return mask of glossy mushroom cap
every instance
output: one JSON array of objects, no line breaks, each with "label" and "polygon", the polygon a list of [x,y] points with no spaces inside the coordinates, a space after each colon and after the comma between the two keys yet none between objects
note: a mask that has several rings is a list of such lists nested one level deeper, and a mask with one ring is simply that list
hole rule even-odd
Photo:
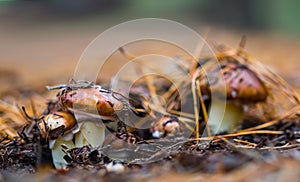
[{"label": "glossy mushroom cap", "polygon": [[42,121],[38,123],[38,125],[42,134],[45,138],[47,136],[51,139],[55,139],[61,136],[62,136],[72,130],[75,126],[77,122],[76,121],[74,117],[71,113],[62,111],[58,111],[51,114],[46,115],[42,120]]},{"label": "glossy mushroom cap", "polygon": [[71,90],[62,92],[59,96],[60,103],[63,108],[68,109],[74,109],[89,113],[93,113],[96,109],[100,116],[111,116],[115,115],[115,111],[121,110],[123,107],[123,103],[116,98],[113,93],[109,91],[105,91],[98,87],[92,87],[90,88],[80,88],[75,90]]},{"label": "glossy mushroom cap", "polygon": [[[211,73],[216,75],[216,82],[210,87],[212,92],[216,92],[221,94],[220,89],[224,88],[224,83],[226,88],[226,98],[229,100],[237,100],[243,102],[254,102],[265,101],[268,95],[267,89],[264,84],[254,71],[253,71],[245,65],[238,62],[232,59],[225,58],[225,60],[220,60],[221,66],[210,71]],[[222,97],[225,95],[218,94]],[[224,79],[224,81],[220,81],[218,80]],[[208,88],[203,88],[206,89]]]}]

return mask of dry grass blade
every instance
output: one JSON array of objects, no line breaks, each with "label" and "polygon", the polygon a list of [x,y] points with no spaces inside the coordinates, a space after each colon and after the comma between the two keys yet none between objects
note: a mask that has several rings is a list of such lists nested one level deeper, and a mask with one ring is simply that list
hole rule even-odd
[{"label": "dry grass blade", "polygon": [[291,115],[295,115],[295,112],[296,114],[298,110],[299,112],[300,106],[300,105],[291,110],[287,112],[279,118],[276,119],[265,123],[254,127],[245,129],[244,130],[240,130],[237,132],[251,131],[260,129],[268,127],[273,125],[281,121],[282,120],[287,118],[291,116]]},{"label": "dry grass blade", "polygon": [[268,134],[277,135],[284,134],[284,131],[280,131],[266,130],[257,130],[253,131],[240,131],[233,133],[222,135],[216,136],[219,137],[226,137],[224,138],[233,137],[245,135],[260,134]]},{"label": "dry grass blade", "polygon": [[235,142],[245,144],[248,146],[256,147],[258,145],[256,144],[248,141],[237,139],[233,139]]},{"label": "dry grass blade", "polygon": [[23,125],[24,123],[24,119],[23,121],[22,116],[17,106],[13,104],[9,104],[1,100],[0,101],[0,111],[4,113],[9,115],[13,120],[14,118],[14,123],[15,121],[17,125]]},{"label": "dry grass blade", "polygon": [[195,123],[195,134],[196,138],[199,138],[200,136],[199,129],[200,131],[199,120],[199,113],[197,104],[198,102],[196,91],[196,80],[197,78],[196,73],[193,77],[192,82],[192,88],[193,104],[194,109]]},{"label": "dry grass blade", "polygon": [[[186,128],[192,132],[193,132],[196,130],[187,123],[185,118],[178,118],[179,121],[184,124]],[[190,122],[189,120],[188,122]]]},{"label": "dry grass blade", "polygon": [[243,51],[246,45],[247,39],[247,38],[244,34],[241,39],[238,47],[236,51],[236,55],[238,55],[239,56]]},{"label": "dry grass blade", "polygon": [[213,137],[215,140],[219,140],[225,138],[230,138],[239,136],[248,135],[254,135],[258,134],[263,135],[269,134],[267,135],[283,135],[284,133],[284,131],[280,131],[266,130],[257,130],[255,131],[251,131],[239,132],[233,133],[222,135],[215,136]]},{"label": "dry grass blade", "polygon": [[[222,138],[231,138],[239,136],[248,135],[254,135],[258,134],[263,135],[269,134],[270,135],[282,135],[286,133],[283,131],[265,130],[255,130],[257,131],[253,131],[237,132],[228,134],[212,136],[210,137],[206,137],[194,138],[187,140],[190,141],[197,141],[208,140],[212,140],[216,142],[217,141],[222,140]],[[297,132],[294,132],[294,134],[297,134]]]},{"label": "dry grass blade", "polygon": [[172,110],[168,110],[169,113],[174,114],[178,116],[183,116],[183,117],[195,119],[195,116],[192,114],[180,111]]},{"label": "dry grass blade", "polygon": [[0,122],[1,126],[0,133],[1,136],[5,136],[8,135],[8,137],[14,137],[18,135],[17,132],[18,129],[26,124],[26,120],[23,117],[20,111],[16,105],[10,104],[7,103],[1,100],[0,101],[0,112],[3,113],[0,118]]},{"label": "dry grass blade", "polygon": [[198,95],[200,100],[201,108],[203,112],[203,115],[206,126],[207,133],[209,137],[211,136],[211,132],[208,121],[208,115],[206,107],[203,100],[202,93],[200,88],[200,84],[198,79],[196,82]]},{"label": "dry grass blade", "polygon": [[249,149],[266,150],[285,150],[299,148],[300,146],[300,144],[290,144],[288,143],[281,146],[272,146],[256,147],[258,146],[257,144],[242,140],[234,139],[232,139],[236,142],[245,144],[247,145],[237,145],[225,138],[221,138],[221,140],[225,142],[231,146],[235,148]]},{"label": "dry grass blade", "polygon": [[155,105],[157,105],[161,107],[162,107],[162,106],[159,100],[158,101],[157,93],[156,89],[153,84],[153,78],[149,77],[151,76],[147,76],[145,77],[147,86],[151,97]]}]

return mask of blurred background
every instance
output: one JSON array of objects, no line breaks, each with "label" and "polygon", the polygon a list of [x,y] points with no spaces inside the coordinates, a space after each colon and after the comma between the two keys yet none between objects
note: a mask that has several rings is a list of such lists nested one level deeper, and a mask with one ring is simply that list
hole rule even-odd
[{"label": "blurred background", "polygon": [[15,0],[0,0],[0,77],[0,94],[9,92],[12,85],[18,85],[19,88],[43,90],[45,85],[63,83],[70,79],[82,52],[95,37],[108,28],[128,20],[147,17],[164,18],[177,21],[190,27],[201,33],[208,33],[208,40],[212,43],[222,43],[233,47],[237,46],[242,35],[246,35],[248,39],[246,49],[256,58],[268,65],[294,86],[300,86],[300,79],[298,75],[300,68],[300,20],[300,1],[294,0],[263,0],[192,0],[188,1],[178,0],[167,0],[163,1],[155,0],[150,1],[142,0]]}]

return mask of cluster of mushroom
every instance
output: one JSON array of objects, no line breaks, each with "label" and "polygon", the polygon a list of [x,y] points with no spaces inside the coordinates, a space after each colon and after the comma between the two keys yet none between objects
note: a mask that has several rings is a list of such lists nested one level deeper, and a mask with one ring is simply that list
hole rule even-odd
[{"label": "cluster of mushroom", "polygon": [[58,100],[52,109],[48,109],[44,116],[38,124],[39,127],[43,136],[49,140],[49,146],[52,152],[54,166],[58,169],[65,168],[67,167],[67,163],[64,159],[64,154],[63,147],[71,148],[80,147],[87,145],[94,147],[98,147],[101,146],[105,138],[105,127],[102,122],[104,120],[114,122],[118,120],[115,111],[123,109],[123,103],[116,99],[110,91],[103,89],[99,86],[93,85],[86,87],[74,87],[67,85],[62,87],[58,95]]},{"label": "cluster of mushroom", "polygon": [[[51,150],[55,168],[60,169],[67,168],[67,163],[64,158],[65,154],[64,149],[67,148],[69,149],[77,147],[82,147],[86,145],[97,148],[101,147],[106,137],[104,128],[114,126],[122,121],[117,113],[124,112],[136,113],[130,106],[128,101],[123,99],[123,96],[110,90],[104,89],[100,85],[76,83],[74,84],[53,86],[48,89],[61,89],[57,95],[58,99],[56,102],[50,104],[38,124],[43,137],[49,139],[49,146]],[[178,124],[177,119],[171,119],[167,116],[163,116],[162,118],[153,124],[149,131],[154,133],[153,135],[158,138],[162,136],[175,131]],[[109,128],[113,130],[117,128]]]}]

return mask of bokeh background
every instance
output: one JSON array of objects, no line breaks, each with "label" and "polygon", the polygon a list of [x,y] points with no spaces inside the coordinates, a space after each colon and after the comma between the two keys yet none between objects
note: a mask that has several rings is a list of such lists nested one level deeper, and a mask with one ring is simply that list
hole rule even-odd
[{"label": "bokeh background", "polygon": [[155,0],[148,1],[143,0],[16,0],[0,0],[0,94],[9,92],[13,85],[19,85],[17,88],[43,90],[45,85],[63,83],[70,79],[82,52],[93,39],[106,29],[128,20],[147,17],[164,18],[177,21],[190,27],[203,34],[208,32],[208,39],[210,43],[222,43],[233,47],[237,46],[242,35],[246,35],[248,39],[246,49],[256,58],[269,66],[293,85],[299,87],[300,83],[299,73],[300,67],[300,20],[300,1],[294,0],[263,0],[191,0],[187,1],[179,0],[167,0],[163,1]]}]

